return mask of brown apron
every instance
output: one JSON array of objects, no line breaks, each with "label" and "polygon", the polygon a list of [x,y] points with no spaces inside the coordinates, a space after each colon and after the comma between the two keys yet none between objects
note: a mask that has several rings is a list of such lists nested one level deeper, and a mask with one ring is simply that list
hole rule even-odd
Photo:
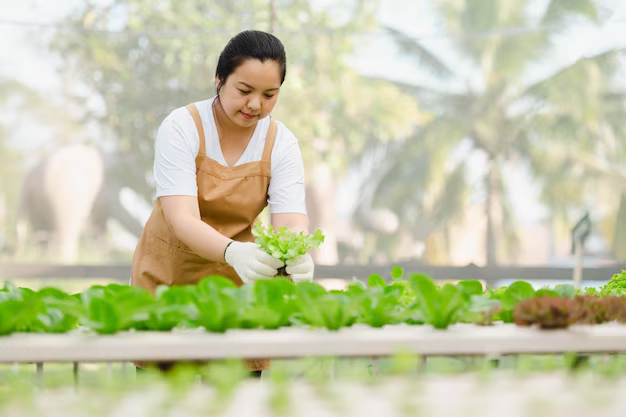
[{"label": "brown apron", "polygon": [[[267,204],[267,195],[270,178],[270,159],[276,132],[276,122],[271,119],[261,160],[232,167],[224,166],[206,155],[205,135],[200,116],[195,105],[191,104],[186,107],[191,114],[199,135],[199,151],[196,160],[196,170],[199,207],[202,220],[223,235],[240,242],[254,241],[251,228],[257,217]],[[160,200],[157,200],[141,236],[133,257],[131,285],[148,289],[153,293],[158,285],[182,285],[197,284],[200,279],[208,275],[222,275],[232,280],[236,285],[241,286],[243,282],[232,267],[227,264],[210,261],[197,255],[185,244],[176,238],[164,215]],[[265,359],[246,360],[249,370],[263,370],[269,368],[269,360]],[[137,362],[138,367],[146,364]]]}]

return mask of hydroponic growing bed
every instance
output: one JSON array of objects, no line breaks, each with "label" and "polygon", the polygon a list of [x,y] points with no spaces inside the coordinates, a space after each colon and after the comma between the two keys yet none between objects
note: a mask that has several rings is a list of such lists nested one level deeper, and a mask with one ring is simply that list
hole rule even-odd
[{"label": "hydroponic growing bed", "polygon": [[[376,357],[412,354],[464,356],[477,354],[489,359],[503,355],[535,353],[605,353],[626,352],[626,299],[623,295],[626,273],[616,274],[607,285],[597,290],[580,291],[568,285],[535,290],[526,282],[516,282],[507,287],[485,290],[476,280],[438,286],[428,277],[394,269],[390,283],[373,274],[366,284],[354,282],[344,291],[328,291],[314,283],[295,283],[279,278],[237,288],[223,277],[208,277],[196,286],[160,288],[154,296],[141,289],[118,285],[96,286],[74,295],[50,287],[35,291],[6,284],[0,292],[0,362],[76,362],[146,360],[212,360],[230,358]],[[596,373],[571,375],[563,373],[539,374],[523,377],[498,369],[461,376],[415,375],[419,363],[415,356],[406,363],[404,372],[357,380],[333,378],[334,370],[321,380],[292,379],[274,368],[260,381],[244,380],[246,373],[239,360],[236,368],[212,361],[208,368],[188,372],[203,375],[204,383],[175,372],[167,378],[147,372],[148,378],[137,377],[138,384],[119,378],[97,387],[73,385],[71,376],[53,388],[38,366],[37,380],[23,376],[21,369],[6,366],[0,374],[0,415],[49,417],[88,416],[276,416],[515,416],[626,416],[626,404],[621,394],[626,386],[622,355],[598,355],[614,375],[600,378]],[[567,355],[570,359],[560,369],[577,369],[578,356]],[[488,368],[491,361],[481,361]]]},{"label": "hydroponic growing bed", "polygon": [[320,329],[286,328],[275,330],[231,330],[223,334],[208,333],[197,329],[181,330],[170,332],[124,332],[113,335],[99,335],[76,332],[60,335],[38,334],[16,334],[0,338],[0,362],[75,362],[153,360],[191,360],[237,358],[292,358],[316,356],[389,356],[399,352],[427,355],[482,355],[493,358],[502,355],[529,353],[569,353],[626,352],[626,325],[611,323],[592,326],[586,325],[573,326],[568,329],[549,331],[506,324],[490,326],[478,326],[471,324],[457,324],[445,330],[437,330],[428,326],[391,325],[380,328],[359,325],[334,331]]},{"label": "hydroponic growing bed", "polygon": [[325,356],[367,356],[390,355],[400,350],[432,355],[497,355],[521,353],[574,352],[620,352],[626,349],[626,297],[622,296],[626,273],[616,274],[605,287],[582,292],[566,285],[535,290],[527,282],[519,281],[509,286],[485,291],[479,282],[470,280],[438,287],[429,277],[418,274],[406,275],[396,268],[389,283],[373,274],[366,284],[355,282],[344,291],[327,291],[318,284],[306,282],[295,284],[283,278],[263,281],[238,288],[224,277],[207,277],[196,286],[160,287],[154,296],[142,289],[122,285],[94,286],[81,293],[71,295],[52,287],[36,291],[16,287],[6,282],[0,296],[0,362],[92,361],[153,360]]}]

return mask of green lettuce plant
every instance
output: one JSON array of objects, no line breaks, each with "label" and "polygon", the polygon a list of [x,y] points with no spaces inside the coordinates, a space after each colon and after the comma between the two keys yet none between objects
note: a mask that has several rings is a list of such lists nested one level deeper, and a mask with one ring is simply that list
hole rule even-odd
[{"label": "green lettuce plant", "polygon": [[[256,243],[260,245],[261,249],[273,256],[285,262],[298,256],[306,254],[308,250],[318,248],[324,241],[324,236],[319,228],[312,234],[307,234],[303,232],[295,232],[291,231],[285,226],[275,229],[272,225],[264,226],[261,222],[257,222],[252,230]],[[286,276],[285,267],[279,268],[279,275]]]},{"label": "green lettuce plant", "polygon": [[358,299],[353,294],[340,291],[327,291],[319,284],[305,281],[297,284],[295,294],[297,306],[296,314],[294,316],[294,322],[317,327],[322,327],[331,330],[337,330],[343,327],[349,327],[357,320],[357,306],[355,305]]},{"label": "green lettuce plant", "polygon": [[272,225],[264,226],[261,222],[257,222],[255,226],[252,230],[253,235],[256,237],[256,241],[264,251],[281,260],[286,261],[306,253],[310,249],[318,248],[324,241],[324,234],[318,229],[312,234],[306,234],[303,232],[294,232],[287,229],[287,227],[281,227],[275,230]]},{"label": "green lettuce plant", "polygon": [[164,285],[157,287],[155,299],[143,308],[138,309],[133,316],[133,328],[138,330],[157,331],[169,331],[177,327],[194,327],[198,317],[198,310],[194,300],[196,295],[194,286],[178,286],[170,287]]},{"label": "green lettuce plant", "polygon": [[363,288],[362,292],[358,295],[358,290],[352,289],[351,294],[358,307],[359,321],[374,327],[382,327],[388,324],[394,324],[399,323],[405,320],[408,312],[403,298],[408,288],[398,281],[393,282],[388,286],[381,276],[376,274],[369,275],[367,288]]},{"label": "green lettuce plant", "polygon": [[275,329],[290,325],[291,318],[296,310],[295,291],[295,286],[293,282],[281,277],[271,280],[260,280],[256,282],[254,286],[244,286],[238,289],[244,307],[242,312],[241,323],[241,328],[253,328],[260,327],[266,329]]},{"label": "green lettuce plant", "polygon": [[459,313],[467,302],[466,293],[461,289],[451,284],[446,284],[440,288],[435,285],[431,278],[423,274],[413,274],[409,278],[411,284],[415,292],[424,323],[430,324],[437,329],[445,329],[450,325],[458,321]]},{"label": "green lettuce plant", "polygon": [[[259,280],[253,285],[238,287],[229,279],[219,276],[206,277],[196,285],[157,288],[154,296],[144,289],[117,284],[93,286],[80,293],[71,295],[55,288],[44,288],[38,291],[17,287],[7,281],[0,290],[0,335],[22,332],[64,333],[81,327],[104,335],[132,329],[146,331],[169,331],[177,327],[201,327],[210,332],[223,332],[233,328],[252,328],[275,329],[288,326],[303,325],[338,330],[358,322],[374,327],[405,322],[409,324],[430,324],[441,330],[456,322],[489,324],[495,321],[514,322],[524,325],[535,323],[544,328],[556,328],[573,323],[596,324],[613,321],[626,323],[626,296],[610,295],[618,291],[624,272],[615,276],[608,287],[594,295],[579,291],[570,285],[560,285],[535,291],[528,282],[518,281],[507,287],[483,290],[480,281],[464,280],[455,285],[437,286],[428,276],[417,274],[406,275],[401,267],[393,267],[388,283],[378,274],[369,275],[367,282],[355,280],[343,291],[327,291],[316,283],[305,282],[296,284],[286,279]],[[309,235],[301,246],[311,248],[315,236]]]},{"label": "green lettuce plant", "polygon": [[626,294],[626,270],[622,270],[621,273],[614,274],[610,280],[602,289],[603,294],[610,295],[621,295]]},{"label": "green lettuce plant", "polygon": [[515,305],[523,300],[535,297],[536,293],[532,286],[528,282],[522,281],[515,281],[510,286],[497,289],[489,293],[492,299],[498,300],[499,304],[499,309],[497,313],[495,313],[493,318],[496,320],[501,320],[506,323],[512,323],[514,320],[514,316],[513,312]]},{"label": "green lettuce plant", "polygon": [[220,276],[209,276],[204,278],[198,283],[193,301],[198,311],[197,324],[202,327],[211,332],[223,333],[232,328],[239,328],[241,321],[241,313],[243,308],[243,304],[238,294],[239,289],[235,285],[230,279]]},{"label": "green lettuce plant", "polygon": [[153,298],[147,290],[140,288],[116,284],[106,286],[96,285],[81,293],[79,297],[84,308],[84,314],[81,318],[81,323],[95,332],[103,334],[111,334],[133,328],[136,320],[136,315],[142,313],[153,304]]}]

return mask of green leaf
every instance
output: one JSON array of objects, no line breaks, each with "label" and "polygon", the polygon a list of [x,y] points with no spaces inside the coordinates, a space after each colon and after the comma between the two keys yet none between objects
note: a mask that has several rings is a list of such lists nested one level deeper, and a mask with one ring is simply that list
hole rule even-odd
[{"label": "green leaf", "polygon": [[425,321],[428,323],[436,322],[440,313],[440,307],[438,302],[439,296],[437,289],[431,278],[423,274],[411,274],[409,280],[413,288]]},{"label": "green leaf", "polygon": [[489,311],[495,308],[500,306],[499,300],[491,298],[486,295],[472,295],[470,299],[469,311],[473,312],[477,312],[484,313]]},{"label": "green leaf", "polygon": [[311,282],[300,282],[295,287],[295,298],[297,302],[297,313],[293,319],[297,321],[317,327],[326,327],[325,315],[322,312],[323,306],[322,308],[318,302],[319,299],[327,294],[327,291],[319,284]]},{"label": "green leaf", "polygon": [[479,295],[483,294],[483,287],[479,280],[464,280],[457,283],[457,287],[463,291],[463,292],[469,296],[475,295]]},{"label": "green leaf", "polygon": [[561,295],[557,292],[557,291],[546,288],[543,288],[536,291],[535,296],[539,297],[540,296],[546,296],[544,295],[551,296],[555,296],[557,297]]},{"label": "green leaf", "polygon": [[376,274],[373,274],[368,277],[368,286],[369,288],[373,288],[377,287],[379,288],[383,288],[387,285],[386,284],[384,280],[380,275]]},{"label": "green leaf", "polygon": [[572,298],[576,296],[577,292],[576,288],[573,285],[569,284],[559,284],[555,286],[554,290],[559,296]]},{"label": "green leaf", "polygon": [[436,328],[443,329],[449,327],[447,326],[456,320],[456,316],[458,312],[465,304],[465,299],[463,291],[451,284],[446,284],[440,291],[440,300],[441,312],[439,315],[439,320],[432,325]]},{"label": "green leaf", "polygon": [[399,280],[403,279],[404,273],[404,271],[402,267],[398,266],[394,266],[393,268],[392,266],[391,275],[393,280]]},{"label": "green leaf", "polygon": [[357,315],[353,300],[348,296],[340,292],[332,292],[317,298],[318,307],[321,314],[324,326],[330,330],[337,330],[343,327],[351,326],[356,321]]},{"label": "green leaf", "polygon": [[260,245],[261,249],[273,256],[283,261],[287,261],[305,253],[310,249],[317,248],[323,242],[324,237],[319,229],[312,235],[305,234],[302,232],[296,233],[283,226],[276,231],[271,224],[266,227],[260,222],[257,222],[253,230],[253,235],[256,237],[255,242]]},{"label": "green leaf", "polygon": [[502,311],[498,314],[503,321],[508,323],[513,322],[513,310],[516,303],[522,300],[534,297],[535,295],[535,291],[529,283],[524,281],[516,281],[497,295],[501,305]]},{"label": "green leaf", "polygon": [[118,331],[120,323],[120,318],[114,306],[107,300],[99,298],[92,298],[89,303],[87,313],[87,325],[97,333],[106,334],[112,334]]},{"label": "green leaf", "polygon": [[502,301],[503,303],[503,308],[512,308],[516,302],[524,299],[531,298],[536,294],[533,288],[528,282],[522,281],[516,281],[509,286],[504,292]]},{"label": "green leaf", "polygon": [[20,322],[25,316],[28,321],[30,315],[27,305],[18,300],[14,300],[8,299],[0,302],[0,335],[7,335],[17,331],[21,327]]},{"label": "green leaf", "polygon": [[[417,299],[417,305],[423,314],[420,319],[438,329],[445,329],[451,324],[457,321],[461,311],[467,310],[470,297],[465,291],[451,284],[446,284],[439,291],[431,278],[422,274],[412,274],[409,278]],[[415,321],[415,314],[410,314],[410,319]],[[468,288],[475,288],[471,283]]]}]

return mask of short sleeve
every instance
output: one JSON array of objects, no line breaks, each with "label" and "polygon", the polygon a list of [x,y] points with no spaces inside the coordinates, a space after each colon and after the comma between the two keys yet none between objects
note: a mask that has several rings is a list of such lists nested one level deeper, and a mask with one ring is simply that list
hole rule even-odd
[{"label": "short sleeve", "polygon": [[299,213],[306,214],[305,193],[304,170],[301,152],[296,137],[283,125],[279,123],[279,128],[277,133],[277,137],[272,154],[271,171],[271,177],[268,192],[268,203],[271,214],[288,213]]},{"label": "short sleeve", "polygon": [[195,161],[198,151],[198,136],[191,118],[186,109],[182,108],[174,111],[164,120],[158,130],[155,147],[154,174],[157,198],[163,196],[180,195],[197,196],[196,166]]}]

